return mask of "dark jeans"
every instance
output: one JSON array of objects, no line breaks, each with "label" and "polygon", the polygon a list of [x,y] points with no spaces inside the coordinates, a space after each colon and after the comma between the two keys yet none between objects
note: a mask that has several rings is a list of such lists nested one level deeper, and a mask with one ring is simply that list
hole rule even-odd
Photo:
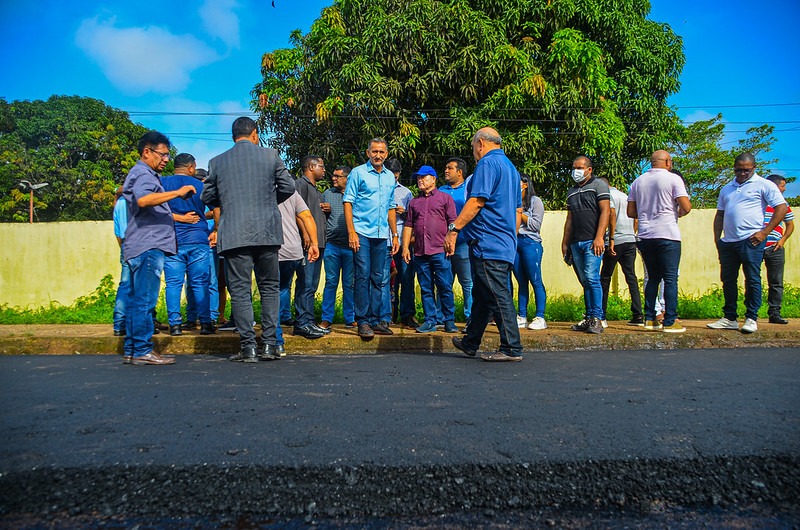
[{"label": "dark jeans", "polygon": [[126,327],[126,306],[130,291],[130,269],[128,265],[124,260],[120,248],[120,253],[121,273],[116,295],[113,316],[113,329],[116,331],[125,331]]},{"label": "dark jeans", "polygon": [[415,256],[413,262],[420,286],[425,321],[435,325],[438,319],[437,315],[439,306],[434,293],[434,283],[440,299],[443,322],[453,322],[455,318],[454,313],[455,308],[452,288],[453,278],[450,262],[444,252],[428,256]]},{"label": "dark jeans", "polygon": [[280,345],[284,344],[282,329],[280,322],[291,319],[291,285],[297,271],[303,268],[303,259],[297,260],[287,260],[279,262],[279,287],[280,291],[279,314],[279,319],[276,325],[276,344]]},{"label": "dark jeans", "polygon": [[355,265],[354,270],[354,299],[356,320],[358,324],[364,324],[377,325],[381,316],[383,292],[388,281],[388,277],[385,273],[386,262],[389,249],[385,238],[369,238],[359,234],[360,250],[354,254]]},{"label": "dark jeans", "polygon": [[740,267],[743,271],[745,278],[745,317],[756,320],[762,300],[762,291],[760,271],[764,257],[765,241],[753,246],[748,238],[741,241],[728,243],[721,241],[717,241],[717,246],[721,270],[721,278],[723,289],[724,301],[723,312],[726,319],[737,320],[738,280]]},{"label": "dark jeans", "polygon": [[239,333],[241,347],[256,347],[257,343],[253,323],[254,314],[251,296],[252,278],[254,271],[261,300],[261,318],[262,340],[265,344],[275,344],[279,305],[279,267],[278,254],[279,246],[252,246],[234,249],[224,252],[225,264],[227,271],[227,284],[231,300],[231,313]]},{"label": "dark jeans", "polygon": [[635,270],[635,262],[637,251],[637,244],[633,242],[615,245],[616,256],[611,255],[607,250],[604,254],[600,274],[601,285],[603,293],[602,304],[604,314],[606,313],[609,290],[612,276],[618,262],[625,277],[629,292],[631,301],[631,309],[632,317],[643,317],[641,299],[638,282]]},{"label": "dark jeans", "polygon": [[766,269],[768,288],[768,315],[771,317],[780,317],[782,304],[783,292],[783,281],[785,261],[785,249],[772,250],[773,247],[767,247],[764,252],[764,264]]},{"label": "dark jeans", "polygon": [[319,249],[320,254],[319,259],[313,262],[309,262],[307,258],[303,261],[303,266],[297,269],[297,277],[295,289],[295,308],[297,315],[296,326],[308,326],[315,323],[315,297],[321,274],[324,255],[324,247]]},{"label": "dark jeans", "polygon": [[648,281],[645,288],[645,307],[644,312],[646,320],[656,321],[655,304],[659,289],[659,283],[664,280],[664,326],[672,325],[677,318],[678,284],[678,272],[681,255],[681,242],[676,240],[660,239],[643,239],[638,242],[638,247],[641,252],[643,260],[648,272]]},{"label": "dark jeans", "polygon": [[393,287],[394,291],[394,301],[393,314],[396,314],[400,318],[416,315],[415,296],[415,287],[414,283],[415,275],[413,245],[410,246],[412,258],[410,263],[406,264],[402,257],[401,252],[394,256],[397,273]]},{"label": "dark jeans", "polygon": [[512,264],[504,261],[482,259],[470,252],[473,281],[472,297],[473,301],[471,319],[466,331],[462,344],[469,349],[478,350],[486,327],[491,317],[494,317],[500,336],[500,351],[508,355],[521,355],[522,348],[512,293],[509,287],[509,281],[512,268]]}]

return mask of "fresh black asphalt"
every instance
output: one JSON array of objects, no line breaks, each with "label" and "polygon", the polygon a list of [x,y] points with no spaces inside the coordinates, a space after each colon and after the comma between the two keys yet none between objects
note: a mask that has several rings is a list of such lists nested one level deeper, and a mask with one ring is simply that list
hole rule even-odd
[{"label": "fresh black asphalt", "polygon": [[564,506],[644,510],[663,504],[686,507],[761,504],[772,506],[788,522],[797,521],[800,486],[800,349],[759,348],[706,350],[529,352],[522,363],[489,363],[452,354],[405,354],[296,356],[250,365],[231,363],[222,355],[180,355],[173,367],[124,366],[118,356],[0,356],[0,394],[2,401],[0,460],[0,515],[42,517],[199,516],[223,517],[241,513],[293,517],[386,517],[537,509]]}]

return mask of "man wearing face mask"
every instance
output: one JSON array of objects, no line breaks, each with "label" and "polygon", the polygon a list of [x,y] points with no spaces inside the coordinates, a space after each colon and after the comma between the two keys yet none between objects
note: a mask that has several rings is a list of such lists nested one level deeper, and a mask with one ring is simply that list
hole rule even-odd
[{"label": "man wearing face mask", "polygon": [[608,186],[602,180],[594,178],[591,160],[585,156],[578,156],[573,163],[572,177],[576,184],[567,194],[567,212],[562,241],[562,252],[566,261],[571,254],[573,267],[584,290],[585,316],[582,321],[572,326],[572,330],[597,334],[602,333],[605,316],[602,307],[602,288],[600,278],[600,268],[605,247],[604,235],[608,227],[610,210],[610,192]]}]

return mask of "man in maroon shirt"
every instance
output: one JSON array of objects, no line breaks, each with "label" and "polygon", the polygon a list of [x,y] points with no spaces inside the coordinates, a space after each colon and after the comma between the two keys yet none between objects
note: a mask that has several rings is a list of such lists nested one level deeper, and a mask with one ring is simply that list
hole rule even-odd
[{"label": "man in maroon shirt", "polygon": [[452,269],[444,251],[444,240],[448,230],[448,225],[456,219],[455,203],[451,195],[436,190],[437,174],[434,168],[424,165],[415,174],[420,195],[409,202],[402,240],[403,259],[407,263],[411,262],[410,246],[413,236],[414,248],[414,265],[420,288],[425,320],[423,324],[416,329],[418,333],[436,332],[437,308],[433,287],[435,282],[441,300],[443,319],[445,323],[445,332],[452,333],[459,332],[454,322],[454,298],[452,289],[453,279]]}]

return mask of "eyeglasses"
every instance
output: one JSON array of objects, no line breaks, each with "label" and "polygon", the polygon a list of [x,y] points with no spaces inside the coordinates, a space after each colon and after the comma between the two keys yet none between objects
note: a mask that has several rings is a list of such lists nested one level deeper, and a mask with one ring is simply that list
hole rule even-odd
[{"label": "eyeglasses", "polygon": [[738,168],[734,169],[734,174],[747,174],[755,170],[753,169],[755,168]]},{"label": "eyeglasses", "polygon": [[152,152],[158,155],[163,159],[169,160],[170,158],[170,154],[169,152],[165,152],[163,153],[151,148],[146,148],[148,149]]}]

